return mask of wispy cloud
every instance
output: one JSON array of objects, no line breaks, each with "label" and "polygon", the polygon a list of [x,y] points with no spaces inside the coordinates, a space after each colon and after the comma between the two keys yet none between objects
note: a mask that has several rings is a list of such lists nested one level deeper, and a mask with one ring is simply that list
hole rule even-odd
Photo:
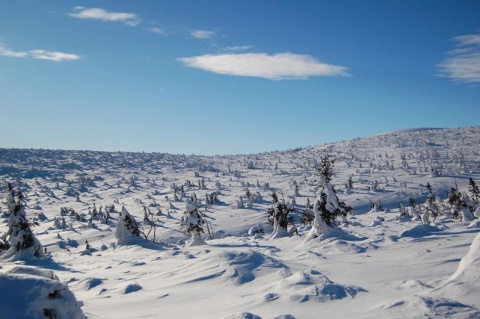
[{"label": "wispy cloud", "polygon": [[225,47],[224,50],[231,51],[245,51],[253,48],[255,46],[245,45],[243,46],[235,46]]},{"label": "wispy cloud", "polygon": [[31,51],[30,52],[30,56],[35,59],[47,60],[52,61],[58,62],[69,61],[79,60],[80,58],[81,57],[75,54],[60,52],[56,51],[38,50],[33,50]]},{"label": "wispy cloud", "polygon": [[196,39],[208,39],[212,37],[216,33],[212,31],[200,30],[195,30],[190,33],[191,36]]},{"label": "wispy cloud", "polygon": [[189,67],[226,75],[257,77],[274,80],[295,79],[304,79],[314,76],[348,76],[346,67],[327,64],[317,61],[314,57],[307,55],[302,55],[289,53],[285,53],[270,55],[263,53],[244,53],[242,54],[228,54],[206,55],[182,58],[177,59]]},{"label": "wispy cloud", "polygon": [[464,35],[453,38],[452,40],[456,42],[455,49],[449,52],[447,57],[438,65],[441,71],[440,76],[447,77],[457,81],[469,83],[480,83],[480,34],[476,35]]},{"label": "wispy cloud", "polygon": [[146,30],[152,33],[160,35],[165,35],[166,33],[163,29],[156,27],[150,27],[152,28],[147,28]]},{"label": "wispy cloud", "polygon": [[22,51],[14,51],[6,47],[0,42],[0,56],[8,57],[21,58],[31,58],[36,59],[47,60],[57,62],[80,60],[82,58],[78,55],[74,54],[55,51],[40,50]]},{"label": "wispy cloud", "polygon": [[114,12],[110,11],[100,8],[86,8],[82,6],[76,6],[74,9],[74,13],[68,14],[72,17],[82,19],[90,19],[103,21],[108,22],[122,22],[130,26],[137,26],[140,22],[136,14],[132,13]]},{"label": "wispy cloud", "polygon": [[12,57],[21,58],[28,56],[28,52],[16,51],[11,50],[7,48],[1,43],[0,44],[0,56],[8,57]]},{"label": "wispy cloud", "polygon": [[458,36],[453,39],[459,43],[457,44],[461,46],[476,45],[480,45],[480,34],[478,35],[468,35]]}]

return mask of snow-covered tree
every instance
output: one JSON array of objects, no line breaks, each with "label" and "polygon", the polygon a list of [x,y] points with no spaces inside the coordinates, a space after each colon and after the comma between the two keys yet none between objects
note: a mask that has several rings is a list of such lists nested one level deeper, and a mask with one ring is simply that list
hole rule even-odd
[{"label": "snow-covered tree", "polygon": [[476,204],[480,203],[480,190],[478,186],[474,180],[470,177],[469,180],[469,188],[468,188],[473,200],[474,200]]},{"label": "snow-covered tree", "polygon": [[20,190],[17,193],[17,198],[15,198],[15,193],[11,185],[12,184],[7,184],[7,205],[9,218],[7,223],[8,227],[7,233],[2,236],[3,243],[2,245],[6,250],[1,257],[8,258],[22,259],[32,257],[41,258],[44,254],[43,249],[41,244],[34,234],[31,227],[35,224],[27,219],[25,209],[23,202],[23,196]]},{"label": "snow-covered tree", "polygon": [[272,206],[268,211],[270,224],[273,226],[273,230],[272,234],[270,238],[273,239],[290,235],[287,230],[288,224],[288,215],[293,209],[292,207],[288,207],[283,201],[281,203],[278,199],[277,195],[273,192],[272,197],[273,201]]},{"label": "snow-covered tree", "polygon": [[353,182],[351,174],[348,178],[348,180],[346,184],[345,185],[345,189],[344,193],[347,194],[351,194],[352,192],[353,186]]},{"label": "snow-covered tree", "polygon": [[317,198],[313,206],[314,219],[311,231],[307,236],[307,239],[313,238],[321,236],[324,238],[335,236],[341,233],[336,221],[337,217],[342,217],[344,220],[346,216],[352,209],[342,201],[338,199],[335,189],[330,183],[333,175],[333,159],[331,162],[326,155],[322,158],[321,165],[318,171],[320,174],[320,178],[318,182],[319,188],[316,194]]},{"label": "snow-covered tree", "polygon": [[421,218],[423,224],[430,224],[430,217],[433,217],[433,221],[436,221],[435,220],[438,215],[438,208],[430,183],[427,183],[427,188],[428,192],[425,203],[423,205],[424,211]]},{"label": "snow-covered tree", "polygon": [[456,218],[460,218],[460,212],[462,205],[463,207],[463,202],[461,194],[457,189],[458,188],[451,188],[448,199],[448,203],[449,203],[451,208],[453,217]]},{"label": "snow-covered tree", "polygon": [[141,233],[139,229],[138,225],[133,216],[132,217],[125,207],[122,207],[122,211],[119,214],[115,235],[117,239],[117,244],[122,245],[127,245],[132,243],[135,239],[140,238]]},{"label": "snow-covered tree", "polygon": [[294,195],[295,197],[299,197],[301,196],[299,190],[300,188],[296,180],[293,181],[294,189]]},{"label": "snow-covered tree", "polygon": [[186,228],[187,233],[191,235],[191,238],[187,241],[186,246],[200,245],[205,243],[201,236],[201,233],[204,233],[204,226],[207,224],[202,214],[198,210],[191,200],[187,198],[185,202],[186,202],[186,208],[183,216],[181,220],[181,225]]},{"label": "snow-covered tree", "polygon": [[406,210],[406,209],[403,204],[400,204],[399,207],[399,213],[396,217],[396,219],[397,221],[402,222],[410,219],[410,217]]}]

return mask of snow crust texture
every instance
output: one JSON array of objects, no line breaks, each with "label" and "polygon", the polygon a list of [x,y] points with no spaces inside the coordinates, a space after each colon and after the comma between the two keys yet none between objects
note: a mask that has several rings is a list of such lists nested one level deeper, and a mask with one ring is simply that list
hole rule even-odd
[{"label": "snow crust texture", "polygon": [[[211,156],[140,153],[15,149],[0,149],[0,318],[86,318],[96,319],[141,318],[309,319],[372,318],[480,318],[480,228],[479,211],[469,192],[469,178],[480,183],[480,126],[451,129],[411,129],[323,145],[250,155]],[[5,242],[9,228],[7,181],[23,193],[23,208],[42,253],[12,259]],[[320,159],[326,155],[334,162],[330,185],[322,190],[327,193],[325,207],[340,209],[336,197],[354,210],[337,219],[333,230],[322,221],[320,206],[315,201],[325,185],[319,178]],[[289,208],[287,229],[268,219],[274,192],[279,204]],[[450,206],[448,197],[453,187],[463,197],[465,206]]]}]

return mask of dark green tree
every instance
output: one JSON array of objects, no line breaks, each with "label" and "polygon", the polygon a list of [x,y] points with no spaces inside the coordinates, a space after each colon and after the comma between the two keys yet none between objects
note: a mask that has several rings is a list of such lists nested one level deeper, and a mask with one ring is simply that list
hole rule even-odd
[{"label": "dark green tree", "polygon": [[319,173],[321,178],[325,184],[330,184],[333,174],[333,168],[334,160],[329,160],[327,155],[325,155],[325,156],[321,158],[321,164],[319,168],[316,169]]},{"label": "dark green tree", "polygon": [[474,180],[470,177],[469,180],[469,188],[468,188],[473,200],[478,204],[479,202],[480,195],[480,191],[479,187]]}]

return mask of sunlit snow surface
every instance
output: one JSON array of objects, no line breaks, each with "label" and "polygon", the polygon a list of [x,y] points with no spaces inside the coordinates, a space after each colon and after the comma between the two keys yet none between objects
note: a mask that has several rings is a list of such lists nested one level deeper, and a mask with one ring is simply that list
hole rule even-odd
[{"label": "sunlit snow surface", "polygon": [[[0,149],[0,176],[27,194],[27,217],[34,218],[41,212],[46,217],[34,231],[48,253],[46,260],[0,261],[0,318],[22,317],[17,308],[24,309],[23,318],[37,318],[30,311],[41,311],[50,300],[39,290],[32,294],[31,282],[37,280],[39,287],[66,287],[65,298],[53,300],[65,305],[56,318],[74,318],[80,307],[88,318],[437,318],[480,318],[480,280],[480,225],[477,221],[455,221],[447,214],[424,226],[419,220],[396,220],[399,204],[407,205],[411,195],[420,203],[425,202],[427,181],[443,201],[455,183],[463,191],[467,190],[469,177],[480,183],[480,127],[454,129],[426,129],[398,131],[377,136],[282,152],[214,157],[142,153],[111,153],[79,151],[18,150]],[[298,183],[297,209],[303,209],[308,199],[313,203],[317,179],[316,166],[325,154],[335,159],[333,181],[339,198],[354,208],[354,213],[342,227],[345,235],[323,240],[305,240],[310,227],[300,224],[300,214],[294,214],[299,234],[270,240],[271,227],[266,223],[273,190],[287,202],[291,202],[295,193],[293,181]],[[180,220],[186,207],[184,201],[174,201],[172,185],[183,187],[186,196],[196,195],[214,238],[203,237],[207,244],[185,247],[189,237],[181,227]],[[150,209],[156,224],[155,243],[139,240],[130,245],[119,245],[115,236],[116,219],[123,205],[141,226],[144,222],[144,206]],[[114,204],[115,208],[107,225],[96,219],[89,227],[88,212],[94,209]],[[247,191],[262,196],[249,208],[237,209],[237,202]],[[55,228],[53,219],[60,216],[60,207],[71,208],[80,216],[80,220],[70,213],[65,216],[66,228]],[[218,190],[220,203],[205,208],[206,195]],[[266,234],[247,235],[250,228],[260,224]],[[371,210],[370,203],[379,201],[389,210]],[[354,180],[351,192],[344,192],[349,176]],[[0,233],[6,232],[6,219],[1,219]],[[144,225],[142,231],[148,233],[151,227]],[[198,186],[204,177],[205,190]],[[0,197],[5,200],[5,185]],[[92,248],[86,250],[86,239]]]}]

